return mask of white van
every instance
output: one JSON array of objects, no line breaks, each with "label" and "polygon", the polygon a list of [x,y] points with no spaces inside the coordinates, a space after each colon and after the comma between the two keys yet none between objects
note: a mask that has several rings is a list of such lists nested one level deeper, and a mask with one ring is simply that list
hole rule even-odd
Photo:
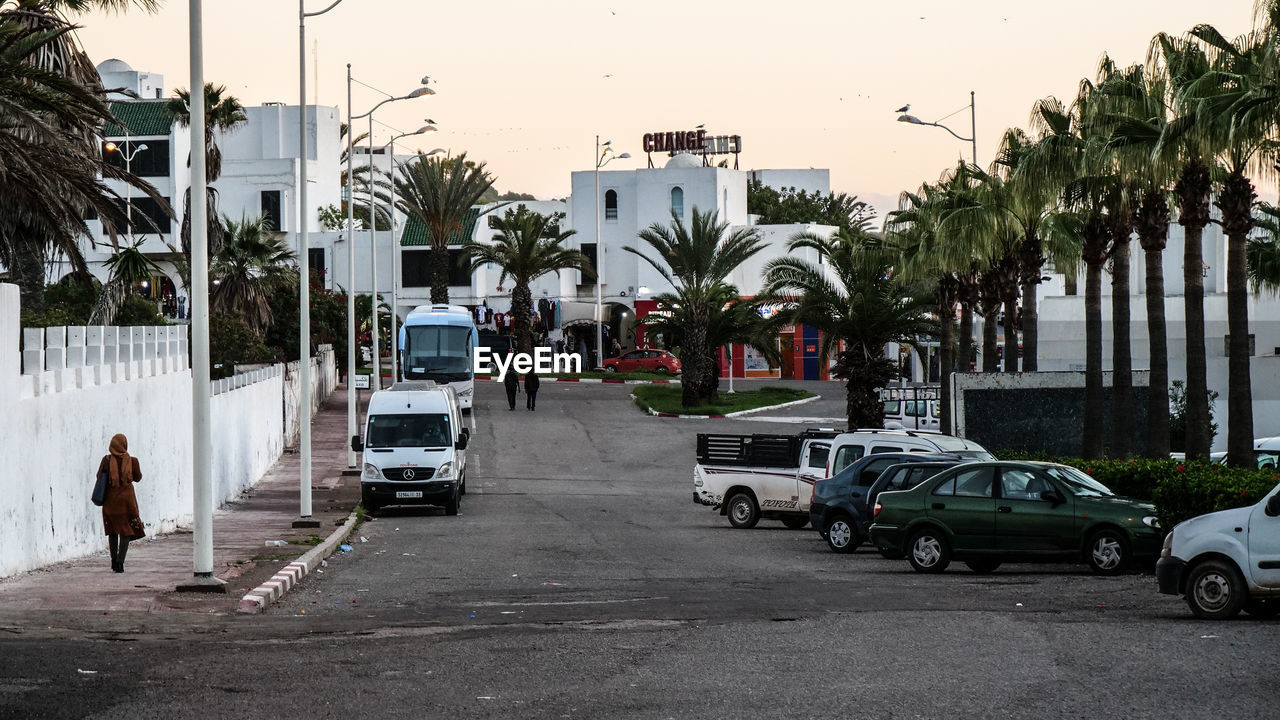
[{"label": "white van", "polygon": [[958,456],[968,461],[992,461],[997,459],[980,445],[969,440],[939,433],[913,430],[865,429],[840,434],[833,439],[830,449],[826,477],[831,477],[866,455],[881,453],[919,452],[924,453],[941,453]]},{"label": "white van", "polygon": [[1183,595],[1193,614],[1204,619],[1229,619],[1242,610],[1259,617],[1270,617],[1280,613],[1280,484],[1261,501],[1250,507],[1236,508],[1202,515],[1177,524],[1165,538],[1156,573],[1159,590],[1162,594]]},{"label": "white van", "polygon": [[456,515],[466,486],[466,448],[471,432],[463,426],[461,410],[455,390],[451,387],[430,382],[407,382],[394,384],[391,389],[375,392],[370,399],[367,411],[364,439],[353,438],[352,448],[362,453],[362,505],[371,514],[389,505],[434,505],[443,507],[447,515]]}]

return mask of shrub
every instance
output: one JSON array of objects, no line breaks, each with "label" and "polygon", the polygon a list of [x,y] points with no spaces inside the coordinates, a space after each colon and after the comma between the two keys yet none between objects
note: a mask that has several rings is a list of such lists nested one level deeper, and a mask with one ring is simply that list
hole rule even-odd
[{"label": "shrub", "polygon": [[1058,458],[1028,453],[1001,453],[1003,460],[1030,460],[1056,462],[1080,469],[1119,495],[1154,502],[1163,528],[1169,529],[1178,523],[1201,514],[1256,504],[1280,482],[1280,475],[1271,469],[1235,468],[1202,461],[1184,462],[1172,459],[1088,460],[1077,458]]}]

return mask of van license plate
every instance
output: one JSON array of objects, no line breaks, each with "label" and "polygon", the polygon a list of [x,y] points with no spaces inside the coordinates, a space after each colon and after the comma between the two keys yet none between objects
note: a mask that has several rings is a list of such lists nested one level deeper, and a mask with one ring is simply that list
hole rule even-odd
[{"label": "van license plate", "polygon": [[403,499],[422,498],[424,494],[420,491],[396,491],[396,499]]}]

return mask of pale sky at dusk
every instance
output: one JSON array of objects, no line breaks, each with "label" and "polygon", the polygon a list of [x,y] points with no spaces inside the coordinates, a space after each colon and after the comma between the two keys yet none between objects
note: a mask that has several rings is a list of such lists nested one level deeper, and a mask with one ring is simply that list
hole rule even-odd
[{"label": "pale sky at dusk", "polygon": [[[897,123],[895,109],[910,102],[912,113],[929,122],[968,105],[968,91],[976,90],[979,163],[988,165],[1004,128],[1025,124],[1033,101],[1050,93],[1069,100],[1082,76],[1092,76],[1104,50],[1123,65],[1142,60],[1155,32],[1183,33],[1197,23],[1211,23],[1230,37],[1249,29],[1253,0],[1081,0],[1070,4],[1000,0],[885,2],[806,0],[774,3],[715,0],[565,0],[429,3],[416,0],[347,0],[328,14],[308,20],[308,103],[315,97],[312,43],[318,41],[318,101],[345,109],[345,63],[353,63],[353,76],[392,94],[407,94],[427,74],[439,95],[384,106],[375,117],[404,131],[415,130],[425,117],[436,120],[441,132],[418,140],[417,149],[444,147],[488,162],[501,190],[518,190],[546,198],[567,195],[571,170],[591,170],[596,133],[636,157],[611,163],[609,170],[644,166],[640,140],[644,132],[690,129],[705,122],[709,133],[743,136],[742,169],[830,167],[833,189],[859,195],[883,212],[895,207],[897,193],[934,179],[970,148],[940,129]],[[297,3],[279,0],[205,0],[205,79],[225,84],[246,104],[298,100]],[[163,73],[169,92],[188,83],[187,1],[168,0],[160,14],[83,15],[79,36],[95,63],[117,56],[139,70]],[[357,85],[354,105],[362,113],[383,97]],[[967,138],[967,110],[945,121]],[[311,0],[308,10],[322,9],[329,0]],[[390,133],[378,127],[379,143]]]}]

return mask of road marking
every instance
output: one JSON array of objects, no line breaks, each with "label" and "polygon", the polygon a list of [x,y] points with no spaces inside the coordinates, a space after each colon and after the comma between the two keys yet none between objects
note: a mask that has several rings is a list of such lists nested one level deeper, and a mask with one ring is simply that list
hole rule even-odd
[{"label": "road marking", "polygon": [[642,597],[622,599],[598,600],[557,601],[543,602],[517,602],[513,603],[489,602],[469,603],[468,606],[487,607],[512,607],[590,605],[605,604],[619,604],[652,601],[670,599],[664,595],[660,597]]}]

